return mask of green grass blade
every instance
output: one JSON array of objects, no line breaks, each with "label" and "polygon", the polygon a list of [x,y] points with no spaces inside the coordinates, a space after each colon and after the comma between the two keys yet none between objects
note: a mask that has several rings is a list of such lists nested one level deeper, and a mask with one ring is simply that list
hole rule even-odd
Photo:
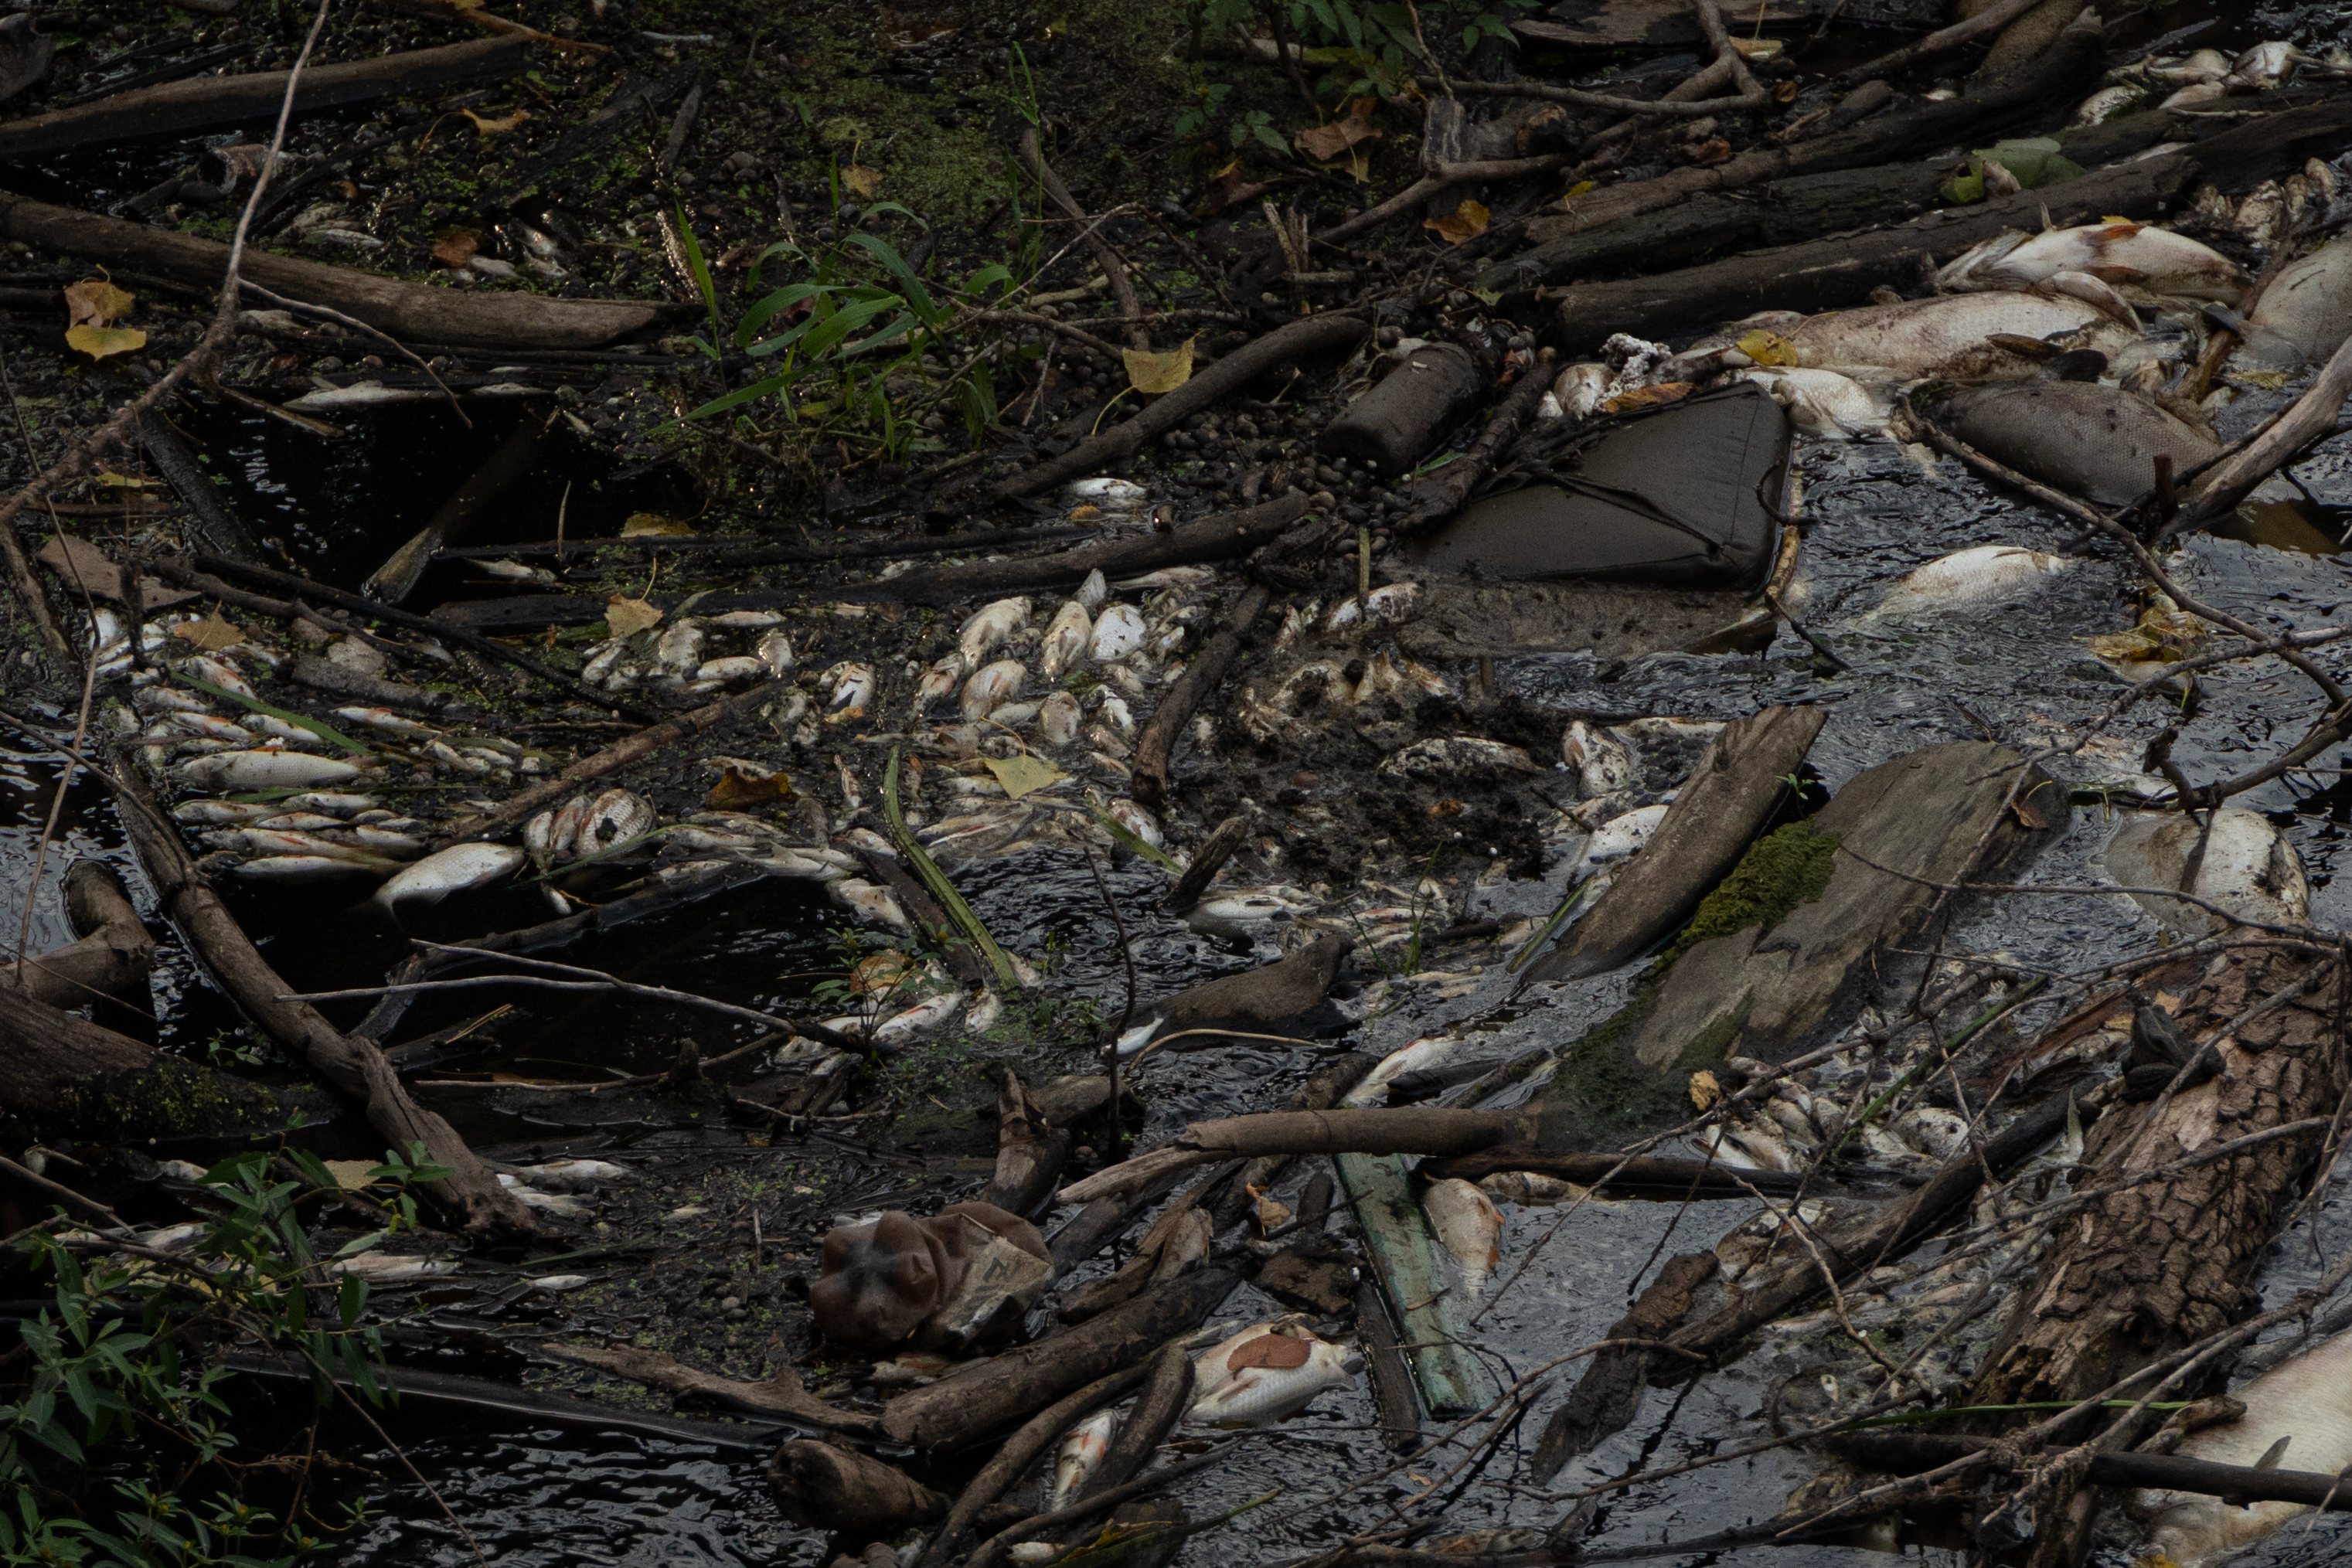
[{"label": "green grass blade", "polygon": [[1153,846],[1119,822],[1104,810],[1091,801],[1087,801],[1087,809],[1118,842],[1169,872],[1181,877],[1185,868],[1160,849]]},{"label": "green grass blade", "polygon": [[289,723],[353,754],[364,756],[373,754],[373,747],[363,745],[329,726],[303,715],[247,697],[176,671],[173,674],[179,682],[255,712]]},{"label": "green grass blade", "polygon": [[972,910],[907,828],[900,804],[898,785],[901,754],[898,747],[893,747],[886,770],[883,796],[885,820],[892,841],[946,913],[985,957],[1002,989],[1011,994],[1024,988],[1010,956],[999,946]]}]

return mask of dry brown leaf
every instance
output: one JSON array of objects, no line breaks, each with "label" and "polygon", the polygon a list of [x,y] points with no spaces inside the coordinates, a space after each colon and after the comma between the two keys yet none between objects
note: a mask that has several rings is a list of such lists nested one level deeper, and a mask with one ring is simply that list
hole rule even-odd
[{"label": "dry brown leaf", "polygon": [[1280,1369],[1304,1365],[1312,1354],[1312,1344],[1307,1340],[1269,1333],[1237,1347],[1228,1357],[1228,1370],[1238,1372],[1249,1367],[1265,1366]]},{"label": "dry brown leaf", "polygon": [[1176,349],[1161,354],[1123,348],[1122,356],[1131,386],[1139,393],[1153,395],[1172,392],[1186,383],[1192,376],[1194,339],[1188,339]]},{"label": "dry brown leaf", "polygon": [[1333,163],[1349,158],[1358,145],[1379,138],[1383,134],[1365,115],[1352,114],[1346,118],[1298,132],[1293,139],[1302,151],[1321,162]]},{"label": "dry brown leaf", "polygon": [[871,200],[879,193],[884,179],[883,172],[866,165],[853,163],[841,168],[840,174],[842,184],[862,200]]},{"label": "dry brown leaf", "polygon": [[1253,181],[1241,172],[1238,159],[1213,178],[1193,209],[1194,215],[1204,218],[1231,206],[1255,200],[1271,187],[1271,181]]},{"label": "dry brown leaf", "polygon": [[1696,1109],[1703,1113],[1722,1097],[1723,1091],[1719,1082],[1711,1071],[1703,1070],[1693,1073],[1689,1084],[1689,1096]]},{"label": "dry brown leaf", "polygon": [[188,642],[200,650],[212,652],[231,646],[245,640],[245,633],[216,610],[203,622],[180,623],[173,628],[173,634]]},{"label": "dry brown leaf", "polygon": [[714,810],[749,811],[782,805],[793,797],[787,775],[780,771],[763,776],[750,775],[730,764],[707,796],[706,808]]},{"label": "dry brown leaf", "polygon": [[68,308],[70,324],[104,327],[128,314],[135,304],[135,297],[103,278],[83,280],[66,287],[62,291]]},{"label": "dry brown leaf", "polygon": [[1613,413],[1651,406],[1661,406],[1679,402],[1687,397],[1694,389],[1693,383],[1669,382],[1635,389],[1611,399],[1601,405],[1601,412]]},{"label": "dry brown leaf", "polygon": [[484,136],[491,136],[514,131],[532,118],[529,110],[518,109],[509,115],[495,118],[483,116],[470,110],[463,110],[459,111],[472,123],[478,133]]},{"label": "dry brown leaf", "polygon": [[481,235],[473,229],[458,227],[444,231],[436,239],[431,251],[434,259],[446,268],[463,267],[478,250]]},{"label": "dry brown leaf", "polygon": [[1423,226],[1436,233],[1449,244],[1459,244],[1484,234],[1488,226],[1489,213],[1486,207],[1474,199],[1465,199],[1454,213],[1423,220]]},{"label": "dry brown leaf", "polygon": [[606,621],[609,636],[627,637],[657,625],[663,618],[663,612],[645,599],[631,599],[614,593],[608,601]]}]

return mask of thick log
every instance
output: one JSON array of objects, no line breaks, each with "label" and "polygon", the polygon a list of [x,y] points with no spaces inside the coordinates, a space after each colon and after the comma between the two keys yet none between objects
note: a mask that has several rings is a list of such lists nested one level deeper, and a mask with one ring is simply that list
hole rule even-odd
[{"label": "thick log", "polygon": [[1271,591],[1265,584],[1253,584],[1244,593],[1226,621],[1187,665],[1182,675],[1156,707],[1139,737],[1131,768],[1130,795],[1140,804],[1156,811],[1166,806],[1169,769],[1174,747],[1195,710],[1215,690],[1240,658],[1251,629],[1270,603]]},{"label": "thick log", "polygon": [[1199,371],[1181,387],[1161,396],[1133,417],[1080,443],[1064,454],[1024,468],[998,482],[987,494],[993,502],[1024,497],[1121,463],[1148,441],[1176,427],[1192,415],[1233,396],[1258,376],[1297,362],[1341,353],[1360,342],[1369,329],[1363,319],[1335,313],[1297,319]]},{"label": "thick log", "polygon": [[323,1082],[363,1108],[371,1124],[394,1151],[422,1143],[432,1160],[452,1173],[425,1189],[437,1206],[460,1218],[468,1231],[497,1229],[530,1234],[538,1228],[519,1199],[502,1186],[444,1118],[416,1104],[373,1042],[341,1033],[307,1002],[286,999],[292,989],[269,966],[197,870],[173,826],[126,760],[106,778],[127,836],[185,941],[246,1016],[306,1061]]},{"label": "thick log", "polygon": [[457,700],[452,694],[437,689],[381,680],[313,653],[298,653],[286,670],[288,679],[333,696],[373,706],[426,713],[438,712]]},{"label": "thick log", "polygon": [[236,1139],[283,1132],[294,1107],[315,1111],[314,1097],[299,1091],[275,1091],[253,1085],[173,1057],[6,987],[0,987],[0,1104],[9,1119],[48,1137],[93,1136],[109,1139]]},{"label": "thick log", "polygon": [[[687,308],[664,303],[556,298],[519,290],[471,292],[396,280],[377,275],[247,249],[240,264],[243,280],[302,302],[331,307],[395,338],[462,347],[596,348],[656,325]],[[0,235],[44,251],[81,257],[121,270],[142,271],[198,287],[216,287],[226,275],[228,247],[226,244],[0,193]]]},{"label": "thick log", "polygon": [[[2319,1138],[2316,1130],[2305,1139],[2279,1139],[2112,1194],[2063,1228],[2031,1290],[2022,1292],[1965,1402],[1976,1405],[2077,1399],[2112,1385],[2141,1367],[2239,1319],[2252,1301],[2248,1285]],[[2075,1190],[2084,1193],[2181,1159],[2210,1142],[2331,1113],[2345,1083],[2344,1043],[2333,1016],[2332,984],[2289,1000],[2216,1043],[2221,1073],[2166,1101],[2112,1108],[2087,1138]],[[2264,998],[2304,985],[2315,974],[2310,960],[2273,951],[2238,955],[2184,996],[2176,1015],[2182,1034],[2194,1040]]]},{"label": "thick log", "polygon": [[1605,972],[1630,961],[1686,920],[1706,894],[1727,874],[1789,790],[1785,780],[1802,762],[1826,719],[1825,709],[1776,706],[1728,725],[1713,739],[1640,856],[1617,876],[1596,905],[1528,969],[1527,982],[1570,980]]},{"label": "thick log", "polygon": [[[273,121],[286,99],[289,71],[273,71],[197,78],[116,94],[91,102],[0,124],[0,162],[20,162],[86,147]],[[513,75],[530,63],[530,54],[524,38],[493,38],[306,68],[295,85],[292,108],[296,116],[350,107],[462,82]]]},{"label": "thick log", "polygon": [[1521,372],[1521,378],[1490,415],[1478,438],[1452,462],[1414,484],[1406,494],[1406,511],[1391,524],[1392,531],[1402,536],[1417,532],[1454,515],[1494,470],[1534,417],[1556,375],[1556,353],[1547,348]]},{"label": "thick log", "polygon": [[1233,854],[1236,852],[1246,840],[1250,824],[1247,816],[1237,815],[1224,819],[1194,850],[1190,863],[1163,903],[1163,906],[1175,914],[1191,909]]},{"label": "thick log", "polygon": [[1117,1399],[1143,1380],[1150,1368],[1139,1364],[1105,1375],[1073,1392],[1039,1413],[1006,1439],[959,1495],[940,1528],[919,1560],[919,1568],[936,1568],[954,1552],[973,1522],[1021,1478],[1022,1473],[1078,1419],[1098,1406]]},{"label": "thick log", "polygon": [[1151,1362],[1139,1393],[1101,1458],[1072,1500],[1082,1501],[1123,1485],[1143,1469],[1192,1402],[1195,1376],[1191,1353],[1180,1343],[1165,1346]]},{"label": "thick log", "polygon": [[79,938],[76,942],[0,969],[0,989],[16,988],[54,1008],[75,1009],[109,998],[127,997],[143,991],[153,960],[154,944],[118,877],[103,862],[82,860],[69,868],[64,881],[68,917]]},{"label": "thick log", "polygon": [[897,1396],[882,1408],[883,1430],[894,1440],[929,1449],[951,1446],[1009,1424],[1098,1378],[1143,1361],[1170,1338],[1195,1327],[1229,1295],[1242,1276],[1231,1269],[1213,1268],[1194,1272],[1074,1329],[1000,1354],[956,1376]]},{"label": "thick log", "polygon": [[874,1416],[836,1409],[811,1396],[789,1364],[780,1364],[776,1375],[763,1382],[748,1382],[721,1376],[686,1364],[663,1353],[634,1345],[602,1345],[553,1340],[537,1346],[538,1353],[676,1394],[703,1400],[730,1410],[787,1420],[799,1426],[866,1438],[878,1435],[878,1425]]},{"label": "thick log", "polygon": [[[1379,1064],[1379,1057],[1365,1052],[1348,1052],[1327,1061],[1307,1078],[1282,1107],[1285,1112],[1318,1112],[1331,1109]],[[1288,1164],[1289,1155],[1271,1155],[1250,1160],[1228,1182],[1213,1212],[1215,1229],[1220,1235],[1240,1221],[1252,1200],[1251,1188],[1266,1189]]]},{"label": "thick log", "polygon": [[856,1540],[896,1536],[908,1526],[939,1518],[950,1506],[946,1496],[919,1484],[891,1465],[822,1441],[804,1439],[782,1444],[770,1462],[765,1477],[769,1491],[785,1519],[808,1527],[837,1532]]},{"label": "thick log", "polygon": [[1073,1144],[1071,1132],[1052,1125],[1046,1114],[1010,1067],[1000,1069],[998,1104],[999,1148],[992,1180],[979,1200],[1022,1218],[1029,1218],[1047,1195]]},{"label": "thick log", "polygon": [[[1316,448],[1321,453],[1356,459],[1390,476],[1403,476],[1443,437],[1470,414],[1487,391],[1492,376],[1478,357],[1455,343],[1440,341],[1419,349],[1343,411],[1318,436]],[[1432,111],[1448,99],[1435,99]]]},{"label": "thick log", "polygon": [[[1566,1401],[1553,1412],[1538,1445],[1530,1470],[1538,1485],[1547,1485],[1565,1463],[1630,1424],[1639,1410],[1650,1368],[1662,1354],[1643,1349],[1616,1349],[1597,1353]],[[1691,1309],[1693,1292],[1715,1274],[1719,1262],[1712,1251],[1682,1254],[1669,1260],[1627,1312],[1609,1328],[1608,1340],[1661,1340],[1676,1328]]]}]

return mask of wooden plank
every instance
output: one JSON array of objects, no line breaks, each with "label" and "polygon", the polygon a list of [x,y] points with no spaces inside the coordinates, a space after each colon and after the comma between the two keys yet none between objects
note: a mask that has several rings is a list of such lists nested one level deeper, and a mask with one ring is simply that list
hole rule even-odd
[{"label": "wooden plank", "polygon": [[1376,1268],[1378,1282],[1397,1323],[1426,1407],[1438,1417],[1465,1415],[1485,1408],[1496,1397],[1495,1386],[1476,1356],[1466,1347],[1475,1341],[1465,1312],[1440,1261],[1437,1245],[1412,1190],[1402,1156],[1341,1154],[1333,1157],[1341,1182],[1349,1196]]}]

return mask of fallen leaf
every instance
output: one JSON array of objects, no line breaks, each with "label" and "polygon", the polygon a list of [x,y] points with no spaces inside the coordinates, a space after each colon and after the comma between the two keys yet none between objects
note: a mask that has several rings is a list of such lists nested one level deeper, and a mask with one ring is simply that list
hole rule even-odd
[{"label": "fallen leaf", "polygon": [[74,325],[106,326],[128,314],[135,303],[135,297],[103,278],[83,280],[66,287],[62,291],[68,311],[69,322]]},{"label": "fallen leaf", "polygon": [[1449,244],[1459,244],[1484,234],[1488,226],[1489,214],[1486,207],[1474,199],[1465,199],[1454,213],[1423,220],[1423,227],[1435,232]]},{"label": "fallen leaf", "polygon": [[851,991],[861,995],[891,990],[912,976],[914,966],[905,954],[893,949],[867,956],[852,967],[849,977]]},{"label": "fallen leaf", "polygon": [[492,118],[483,116],[470,110],[459,110],[472,123],[478,133],[485,136],[496,135],[514,131],[531,118],[530,110],[520,109],[506,116]]},{"label": "fallen leaf", "polygon": [[173,628],[173,634],[206,652],[213,652],[234,645],[245,640],[245,633],[216,610],[203,622],[184,622]]},{"label": "fallen leaf", "polygon": [[680,537],[693,535],[693,528],[686,522],[658,514],[640,512],[632,514],[624,523],[621,537],[625,538],[652,536],[664,537]]},{"label": "fallen leaf", "polygon": [[1098,519],[1105,515],[1100,508],[1089,504],[1082,504],[1071,509],[1067,518],[1073,522],[1087,522]]},{"label": "fallen leaf", "polygon": [[339,1186],[345,1190],[359,1190],[368,1186],[369,1174],[376,1168],[376,1162],[362,1160],[326,1160],[321,1162],[330,1174],[333,1176]]},{"label": "fallen leaf", "polygon": [[840,174],[842,184],[862,200],[871,200],[877,195],[883,184],[884,175],[880,170],[856,163],[853,163],[841,168]]},{"label": "fallen leaf", "polygon": [[1782,52],[1784,46],[1780,39],[1735,38],[1729,40],[1734,50],[1748,59],[1758,60],[1776,57]]},{"label": "fallen leaf", "polygon": [[1008,797],[1016,800],[1055,783],[1065,776],[1050,764],[1032,755],[1024,753],[1010,758],[988,758],[987,765]]},{"label": "fallen leaf", "polygon": [[1271,181],[1253,181],[1241,172],[1238,159],[1213,177],[1192,209],[1194,216],[1205,218],[1229,207],[1255,199],[1271,187]]},{"label": "fallen leaf", "polygon": [[663,618],[663,612],[645,599],[630,599],[614,593],[608,601],[606,621],[608,634],[614,637],[627,637],[657,625]]},{"label": "fallen leaf", "polygon": [[1307,1340],[1286,1335],[1268,1333],[1244,1343],[1228,1355],[1228,1370],[1238,1372],[1249,1367],[1265,1366],[1281,1369],[1304,1365],[1312,1354],[1312,1343]]},{"label": "fallen leaf", "polygon": [[1696,1111],[1705,1112],[1721,1098],[1723,1092],[1719,1082],[1711,1071],[1703,1070],[1693,1073],[1689,1084],[1689,1095]]},{"label": "fallen leaf", "polygon": [[708,810],[746,811],[780,805],[793,797],[787,775],[780,771],[763,776],[750,775],[730,765],[707,795],[706,805]]},{"label": "fallen leaf", "polygon": [[61,533],[43,547],[35,559],[53,570],[68,589],[121,601],[123,596],[121,570],[101,549],[85,539]]},{"label": "fallen leaf", "polygon": [[1787,366],[1799,364],[1799,357],[1792,345],[1777,334],[1759,329],[1748,332],[1735,341],[1734,348],[1759,366]]},{"label": "fallen leaf", "polygon": [[1176,349],[1161,354],[1123,348],[1122,355],[1132,388],[1142,394],[1160,394],[1174,391],[1191,380],[1193,365],[1193,347],[1196,340],[1189,338]]},{"label": "fallen leaf", "polygon": [[1701,142],[1692,149],[1690,155],[1692,164],[1705,166],[1724,161],[1731,155],[1732,146],[1726,138],[1715,137]]},{"label": "fallen leaf", "polygon": [[1331,163],[1346,159],[1360,143],[1378,139],[1383,134],[1366,116],[1352,114],[1347,118],[1302,131],[1293,138],[1299,148],[1319,162]]},{"label": "fallen leaf", "polygon": [[1669,382],[1635,389],[1611,399],[1601,405],[1602,412],[1615,413],[1649,406],[1661,406],[1680,402],[1693,392],[1693,383]]},{"label": "fallen leaf", "polygon": [[159,481],[125,476],[102,468],[99,473],[92,476],[96,483],[110,486],[133,489],[159,488]]},{"label": "fallen leaf", "polygon": [[117,354],[134,351],[145,346],[148,334],[137,329],[74,325],[67,329],[66,340],[69,347],[97,361]]},{"label": "fallen leaf", "polygon": [[436,238],[431,251],[434,259],[446,268],[460,268],[475,255],[479,246],[480,235],[478,231],[466,228],[454,228],[446,231]]}]

